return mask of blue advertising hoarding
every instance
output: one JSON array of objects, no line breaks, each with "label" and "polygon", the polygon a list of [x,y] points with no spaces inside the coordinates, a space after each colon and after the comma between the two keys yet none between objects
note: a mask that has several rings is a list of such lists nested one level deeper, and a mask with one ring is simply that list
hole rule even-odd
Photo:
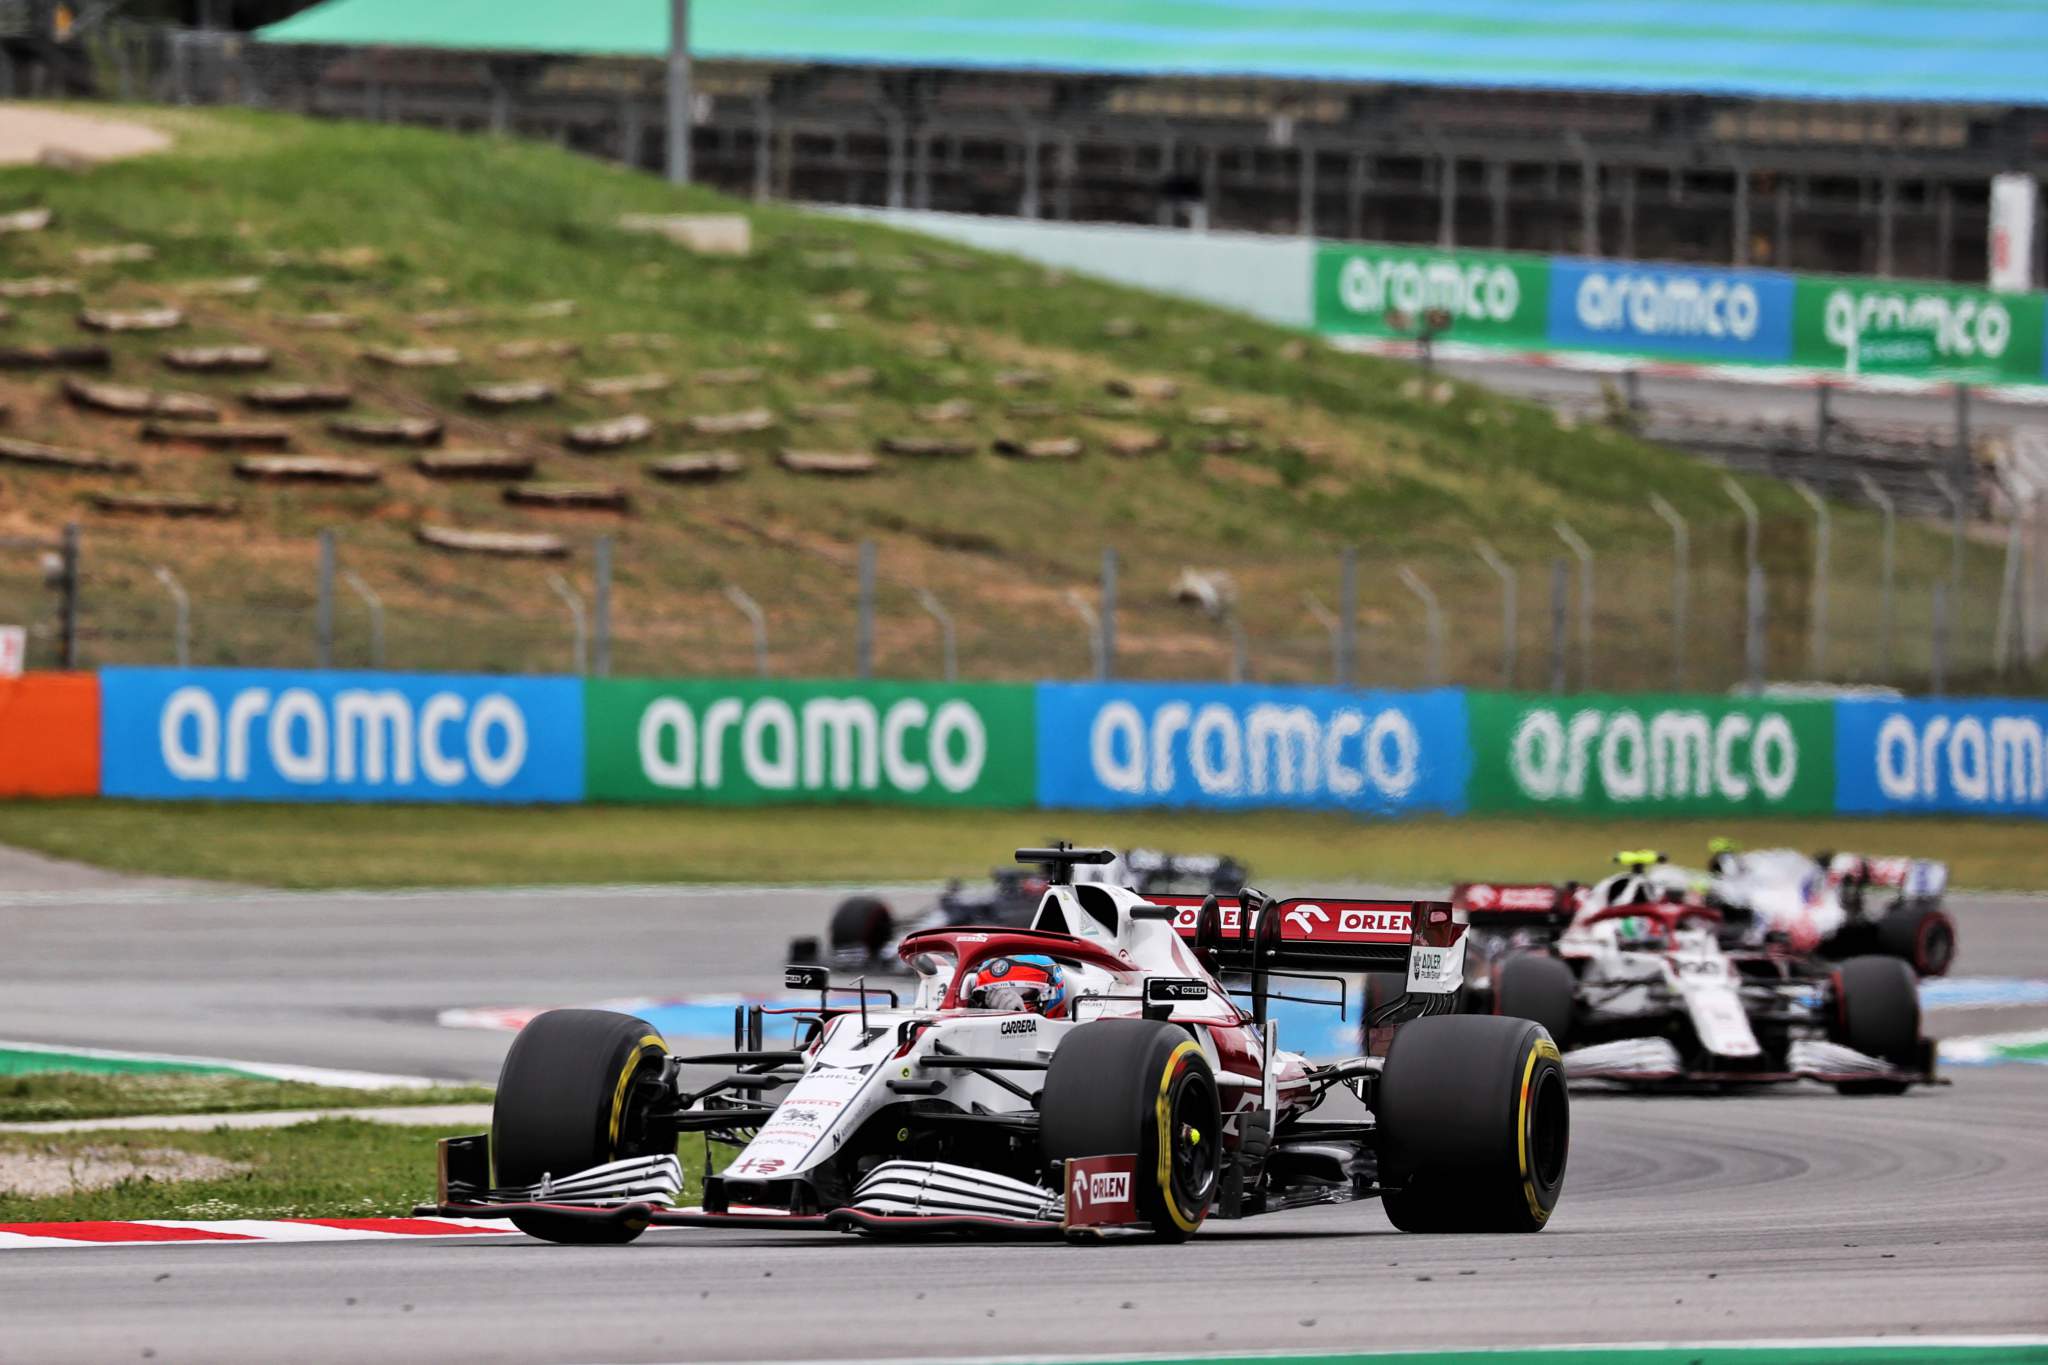
[{"label": "blue advertising hoarding", "polygon": [[102,792],[109,796],[235,800],[542,803],[580,801],[584,794],[583,685],[581,679],[321,672],[109,668],[102,671]]},{"label": "blue advertising hoarding", "polygon": [[1792,276],[1775,272],[1685,268],[1554,257],[1551,264],[1547,339],[1556,346],[1749,363],[1784,364],[1793,357],[1795,282]]},{"label": "blue advertising hoarding", "polygon": [[1052,808],[1201,807],[1228,809],[1287,807],[1382,813],[1463,811],[1471,765],[1463,691],[1449,689],[1415,693],[1362,692],[1337,689],[1152,683],[1042,684],[1038,689],[1038,803]]},{"label": "blue advertising hoarding", "polygon": [[1929,700],[1840,701],[1836,717],[1836,811],[1845,814],[1902,814],[1922,812],[2048,817],[2048,703],[2010,700]]}]

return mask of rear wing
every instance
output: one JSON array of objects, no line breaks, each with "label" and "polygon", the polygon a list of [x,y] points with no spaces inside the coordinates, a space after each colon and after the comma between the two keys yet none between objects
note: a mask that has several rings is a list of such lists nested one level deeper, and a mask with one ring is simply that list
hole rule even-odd
[{"label": "rear wing", "polygon": [[1828,862],[1828,880],[1836,886],[1846,881],[1859,881],[1864,885],[1898,889],[1906,898],[1939,897],[1946,891],[1948,868],[1945,862],[1903,857],[1871,858],[1845,853],[1834,855]]},{"label": "rear wing", "polygon": [[1415,948],[1444,949],[1459,941],[1466,925],[1449,902],[1376,900],[1316,897],[1270,901],[1246,925],[1240,897],[1215,897],[1218,915],[1205,934],[1200,909],[1209,898],[1188,895],[1152,896],[1153,903],[1177,908],[1172,927],[1184,941],[1200,949],[1214,949],[1218,965],[1225,970],[1248,970],[1258,964],[1258,951],[1260,923],[1269,915],[1279,921],[1278,941],[1263,963],[1271,968],[1409,972]]},{"label": "rear wing", "polygon": [[1453,908],[1464,913],[1472,927],[1499,928],[1542,926],[1561,927],[1569,923],[1585,899],[1585,889],[1577,884],[1512,884],[1473,882],[1454,885],[1451,902]]}]

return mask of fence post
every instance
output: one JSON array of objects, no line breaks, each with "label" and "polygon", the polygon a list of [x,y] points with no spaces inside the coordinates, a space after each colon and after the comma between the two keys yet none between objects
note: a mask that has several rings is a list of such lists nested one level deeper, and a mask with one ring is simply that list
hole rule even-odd
[{"label": "fence post", "polygon": [[1484,538],[1475,541],[1475,551],[1501,581],[1503,593],[1502,606],[1502,687],[1510,691],[1514,685],[1517,657],[1517,613],[1518,579],[1516,572]]},{"label": "fence post", "polygon": [[1248,662],[1248,641],[1234,607],[1226,610],[1223,622],[1231,641],[1231,663],[1229,681],[1233,684],[1241,684],[1246,681]]},{"label": "fence post", "polygon": [[727,584],[723,590],[725,596],[749,622],[752,629],[757,677],[769,677],[769,649],[765,614],[754,599],[736,584]]},{"label": "fence post", "polygon": [[1558,519],[1553,523],[1556,533],[1572,551],[1580,564],[1579,625],[1581,662],[1580,667],[1580,690],[1590,690],[1595,684],[1593,664],[1595,605],[1594,555],[1588,543],[1565,521]]},{"label": "fence post", "polygon": [[1815,442],[1817,461],[1816,480],[1823,492],[1827,490],[1829,473],[1829,447],[1833,422],[1831,411],[1832,386],[1824,382],[1816,385],[1816,417]]},{"label": "fence post", "polygon": [[859,544],[856,655],[856,675],[862,679],[871,678],[873,673],[873,637],[875,609],[876,544],[869,539]]},{"label": "fence post", "polygon": [[1967,481],[1972,465],[1971,406],[1971,389],[1967,383],[1956,383],[1954,390],[1955,414],[1955,441],[1954,462],[1958,475]]},{"label": "fence post", "polygon": [[1756,504],[1734,479],[1724,476],[1723,483],[1728,496],[1738,505],[1744,515],[1746,528],[1745,553],[1746,570],[1745,653],[1745,677],[1751,692],[1761,691],[1764,668],[1764,579],[1760,559],[1760,513]]},{"label": "fence post", "polygon": [[1425,609],[1427,642],[1426,679],[1428,687],[1438,687],[1443,685],[1444,628],[1440,606],[1437,597],[1420,576],[1411,568],[1405,564],[1398,567],[1398,578],[1421,603]]},{"label": "fence post", "polygon": [[177,667],[182,669],[190,667],[190,601],[187,593],[168,567],[160,564],[154,567],[153,575],[171,597],[174,605],[174,648]]},{"label": "fence post", "polygon": [[2009,523],[1994,644],[1994,671],[1999,676],[2006,674],[2012,655],[2012,637],[2017,625],[2023,552],[2023,521],[2016,507]]},{"label": "fence post", "polygon": [[935,596],[927,588],[917,588],[914,594],[925,611],[934,618],[941,631],[944,681],[957,682],[957,660],[955,630],[952,618]]},{"label": "fence post", "polygon": [[79,610],[81,555],[80,531],[77,523],[66,523],[61,536],[58,590],[59,594],[60,656],[65,670],[76,670],[79,666]]},{"label": "fence post", "polygon": [[1567,654],[1568,569],[1562,557],[1553,560],[1551,601],[1550,691],[1561,696],[1567,689]]},{"label": "fence post", "polygon": [[1091,654],[1091,673],[1098,681],[1107,677],[1103,652],[1103,636],[1099,614],[1096,609],[1078,589],[1069,588],[1065,594],[1067,602],[1083,623]]},{"label": "fence post", "polygon": [[361,577],[351,570],[342,570],[339,576],[344,584],[350,588],[363,603],[369,618],[371,634],[371,665],[373,669],[383,670],[386,661],[384,611],[380,598]]},{"label": "fence post", "polygon": [[1867,472],[1858,472],[1857,478],[1866,496],[1879,507],[1883,521],[1881,546],[1882,678],[1888,685],[1895,678],[1895,589],[1896,511],[1894,502]]},{"label": "fence post", "polygon": [[1689,526],[1685,518],[1663,497],[1654,493],[1649,498],[1653,511],[1671,528],[1673,539],[1672,608],[1672,643],[1671,650],[1673,685],[1674,691],[1684,691],[1686,679],[1687,621],[1689,605]]},{"label": "fence post", "polygon": [[594,579],[593,602],[594,632],[592,663],[593,672],[600,677],[609,676],[611,669],[611,599],[613,556],[613,538],[609,533],[598,536],[594,549]]},{"label": "fence post", "polygon": [[1936,695],[1945,694],[1949,620],[1949,586],[1946,581],[1937,580],[1933,586],[1931,622],[1931,692]]},{"label": "fence post", "polygon": [[585,607],[580,597],[559,573],[550,573],[547,578],[548,585],[568,608],[572,619],[574,668],[576,674],[585,676],[588,672],[587,629]]},{"label": "fence post", "polygon": [[1358,608],[1357,573],[1357,553],[1355,547],[1346,546],[1340,558],[1339,628],[1336,647],[1335,681],[1338,688],[1352,687],[1356,667],[1357,653],[1356,621]]},{"label": "fence post", "polygon": [[1959,592],[1963,576],[1966,506],[1964,498],[1949,479],[1938,471],[1930,471],[1928,478],[1949,506],[1952,532],[1950,579],[1951,587]]},{"label": "fence post", "polygon": [[1326,607],[1313,592],[1303,594],[1304,604],[1311,615],[1327,632],[1331,640],[1333,686],[1343,687],[1343,670],[1341,624],[1337,616]]},{"label": "fence post", "polygon": [[1112,677],[1115,669],[1118,568],[1118,555],[1114,547],[1105,547],[1103,552],[1099,625],[1100,640],[1097,663],[1098,680],[1106,681]]},{"label": "fence post", "polygon": [[336,556],[335,537],[332,529],[323,529],[318,536],[318,578],[316,604],[316,664],[319,669],[330,669],[333,665],[334,623],[334,584],[336,573]]},{"label": "fence post", "polygon": [[1814,514],[1816,522],[1809,650],[1810,655],[1809,669],[1816,681],[1825,675],[1828,637],[1828,612],[1831,568],[1830,559],[1831,523],[1825,503],[1812,487],[1803,480],[1795,479],[1789,481],[1792,488],[1808,505]]}]

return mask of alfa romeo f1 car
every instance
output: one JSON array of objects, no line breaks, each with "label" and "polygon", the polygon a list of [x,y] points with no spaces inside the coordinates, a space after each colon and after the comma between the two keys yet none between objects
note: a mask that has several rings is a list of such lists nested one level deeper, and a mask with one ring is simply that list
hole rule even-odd
[{"label": "alfa romeo f1 car", "polygon": [[[1899,1093],[1912,1083],[1934,1083],[1935,1046],[1922,1036],[1916,976],[1905,959],[1880,953],[1831,958],[1820,952],[1844,931],[1837,902],[1818,893],[1818,866],[1797,894],[1784,895],[1783,869],[1768,861],[1721,866],[1712,880],[1670,866],[1655,852],[1620,854],[1623,870],[1587,888],[1461,884],[1452,899],[1469,916],[1470,963],[1465,1008],[1540,1021],[1562,1049],[1570,1077],[1636,1083],[1750,1084],[1814,1078],[1847,1093]],[[1739,876],[1753,878],[1746,902],[1724,898]]]},{"label": "alfa romeo f1 car", "polygon": [[[814,1008],[741,1007],[732,1051],[677,1058],[645,1022],[610,1012],[563,1009],[538,1016],[516,1037],[503,1066],[490,1134],[443,1140],[438,1214],[505,1218],[533,1236],[562,1243],[627,1243],[651,1226],[1066,1238],[1141,1236],[1180,1242],[1205,1222],[1378,1196],[1395,1226],[1410,1231],[1539,1231],[1557,1206],[1566,1167],[1569,1106],[1556,1046],[1529,1020],[1453,1014],[1464,958],[1463,923],[1447,903],[1214,896],[1153,901],[1125,887],[1074,880],[1073,868],[1104,866],[1112,852],[1062,847],[1018,850],[1051,875],[1029,927],[921,930],[898,947],[917,980],[908,1003],[872,986],[833,986],[819,965],[788,968],[786,985],[820,993]],[[1268,1008],[1276,982],[1375,968],[1402,973],[1408,988],[1376,1020],[1371,1053],[1321,1065],[1281,1049]],[[708,1138],[699,1207],[676,1207],[685,1177],[675,1150],[683,1132]],[[1319,1117],[1318,1106],[1342,1088],[1363,1102],[1357,1117]],[[1231,1000],[1221,977],[1246,974],[1248,1007]],[[786,1046],[763,1043],[770,1022],[793,1029]],[[723,1171],[712,1170],[713,1145],[736,1151]]]},{"label": "alfa romeo f1 car", "polygon": [[[956,880],[946,885],[936,902],[913,917],[906,930],[887,901],[869,894],[849,896],[836,907],[829,921],[823,954],[815,938],[793,940],[788,959],[795,963],[821,962],[844,971],[873,974],[905,971],[906,965],[895,950],[901,935],[936,928],[971,926],[1025,927],[1032,923],[1053,874],[1047,867],[1035,865],[993,868],[988,885],[971,889]],[[1188,855],[1134,847],[1105,864],[1075,870],[1085,880],[1126,887],[1147,895],[1194,892],[1233,896],[1247,883],[1247,866],[1227,855]]]}]

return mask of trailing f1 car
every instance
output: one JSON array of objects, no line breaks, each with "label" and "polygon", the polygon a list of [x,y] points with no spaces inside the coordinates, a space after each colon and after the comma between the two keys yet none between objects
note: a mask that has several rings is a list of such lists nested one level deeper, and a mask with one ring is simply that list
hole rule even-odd
[{"label": "trailing f1 car", "polygon": [[[1811,912],[1818,900],[1810,891],[1780,906],[1758,894],[1745,908],[1719,900],[1724,878],[1709,880],[1665,864],[1658,853],[1619,854],[1623,869],[1588,888],[1462,884],[1452,901],[1469,919],[1470,962],[1465,1008],[1539,1021],[1560,1045],[1569,1077],[1647,1084],[1666,1082],[1750,1084],[1814,1078],[1847,1093],[1899,1093],[1912,1083],[1934,1083],[1935,1046],[1922,1036],[1916,977],[1906,960],[1868,953],[1832,960],[1817,951],[1831,936],[1794,912]],[[1760,875],[1758,887],[1775,891],[1782,881]]]},{"label": "trailing f1 car", "polygon": [[[1944,862],[1900,857],[1871,858],[1850,853],[1807,855],[1791,849],[1738,850],[1729,840],[1713,841],[1707,870],[1697,872],[1666,866],[1658,854],[1655,878],[1665,888],[1676,886],[1722,915],[1723,939],[1751,948],[1772,942],[1834,960],[1875,953],[1901,959],[1921,977],[1946,975],[1956,951],[1956,927],[1942,904],[1949,874]],[[1588,893],[1577,883],[1554,885],[1462,883],[1453,892],[1460,905],[1482,913],[1575,909]],[[1872,893],[1891,891],[1888,902]]]},{"label": "trailing f1 car", "polygon": [[[1568,1101],[1557,1049],[1541,1027],[1526,1020],[1456,1015],[1464,930],[1445,902],[1189,897],[1158,904],[1125,887],[1073,880],[1073,868],[1105,866],[1112,852],[1062,847],[1018,850],[1051,877],[1029,928],[921,930],[899,945],[918,982],[907,1005],[886,989],[832,986],[822,966],[791,966],[785,984],[820,993],[815,1008],[742,1008],[732,1052],[677,1058],[642,1020],[596,1010],[540,1014],[516,1038],[501,1071],[491,1134],[443,1140],[438,1214],[506,1218],[532,1235],[560,1243],[627,1243],[651,1225],[1064,1238],[1130,1234],[1180,1242],[1206,1221],[1378,1197],[1395,1226],[1410,1231],[1539,1231],[1562,1191],[1568,1147]],[[1318,1065],[1281,1048],[1268,1008],[1274,980],[1375,968],[1402,973],[1410,988],[1373,1034],[1386,1052]],[[701,1207],[674,1207],[685,1180],[675,1149],[681,1132],[738,1150],[722,1173],[705,1164]],[[1367,1111],[1356,1117],[1318,1117],[1318,1105],[1345,1088]],[[1239,1007],[1220,982],[1225,973],[1249,975],[1249,1008]],[[794,1030],[787,1047],[763,1045],[769,1018]],[[722,1067],[716,1080],[685,1079],[684,1067]]]},{"label": "trailing f1 car", "polygon": [[[823,954],[815,938],[798,938],[790,944],[789,960],[794,963],[823,962],[842,971],[872,974],[904,971],[907,967],[895,950],[901,935],[937,928],[971,926],[1026,927],[1033,921],[1052,875],[1047,867],[1034,865],[993,868],[988,885],[971,890],[958,881],[949,882],[935,902],[914,917],[906,930],[887,901],[868,893],[848,897],[835,908],[829,922]],[[1130,888],[1148,896],[1169,893],[1235,895],[1249,879],[1247,866],[1228,855],[1186,855],[1133,847],[1103,865],[1078,870],[1089,881]]]}]

